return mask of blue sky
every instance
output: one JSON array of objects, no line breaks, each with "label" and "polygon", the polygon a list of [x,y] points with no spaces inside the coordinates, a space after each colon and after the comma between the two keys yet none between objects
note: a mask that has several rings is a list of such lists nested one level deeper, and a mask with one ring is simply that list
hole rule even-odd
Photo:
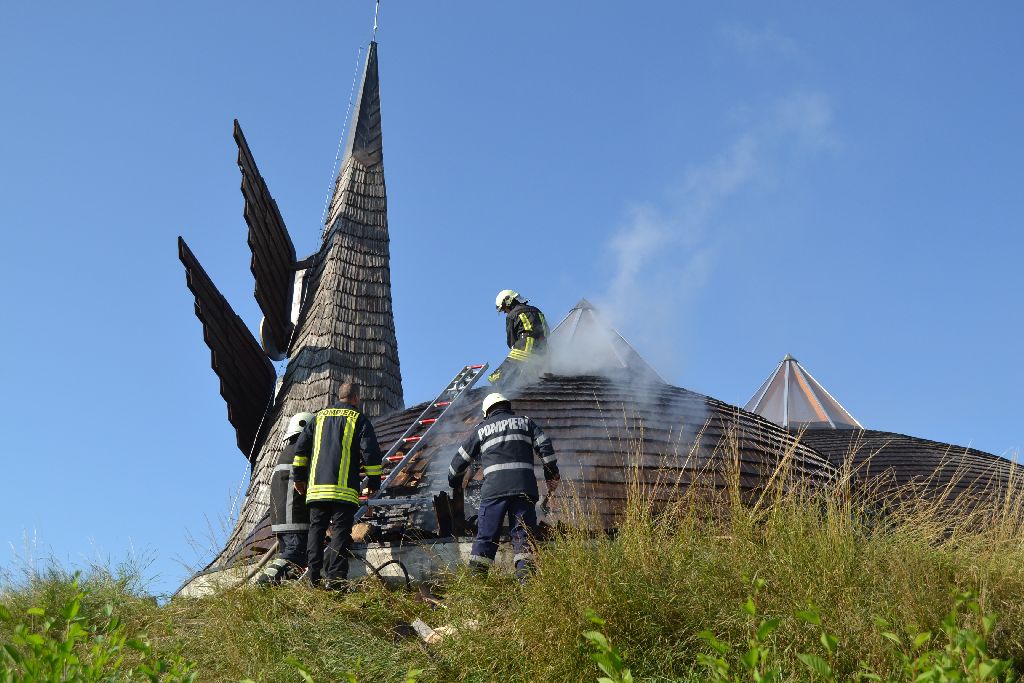
[{"label": "blue sky", "polygon": [[[641,353],[671,382],[742,406],[786,352],[795,355],[864,425],[1015,455],[1024,445],[1021,293],[1024,119],[1024,11],[1019,4],[871,3],[841,6],[807,3],[402,3],[385,0],[378,34],[397,326],[407,402],[427,399],[464,363],[503,357],[503,322],[492,310],[496,290],[521,289],[556,322],[583,296],[600,305]],[[174,246],[182,233],[242,318],[258,325],[230,122],[237,116],[302,255],[314,250],[359,48],[368,42],[374,5],[366,1],[328,3],[3,3],[0,7],[0,294],[3,304],[4,387],[0,401],[8,475],[0,507],[4,565],[51,553],[66,563],[151,553],[156,590],[172,590],[185,574],[175,559],[196,560],[185,538],[217,526],[246,477]]]}]

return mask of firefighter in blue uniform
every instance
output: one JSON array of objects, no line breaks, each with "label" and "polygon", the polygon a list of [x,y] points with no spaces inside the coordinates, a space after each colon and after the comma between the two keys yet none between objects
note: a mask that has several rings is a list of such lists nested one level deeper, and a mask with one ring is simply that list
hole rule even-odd
[{"label": "firefighter in blue uniform", "polygon": [[[343,589],[347,577],[353,519],[360,505],[361,466],[368,478],[370,492],[376,491],[380,485],[382,455],[371,423],[357,408],[360,402],[360,386],[353,382],[344,382],[339,389],[337,402],[318,412],[299,437],[295,447],[294,476],[297,491],[306,495],[310,523],[307,550],[307,559],[310,583],[332,589]],[[323,543],[329,526],[331,535],[326,552]]]},{"label": "firefighter in blue uniform", "polygon": [[473,460],[480,460],[484,477],[477,523],[478,531],[471,551],[470,567],[485,574],[493,562],[497,552],[499,535],[506,517],[512,541],[517,578],[524,581],[532,566],[531,535],[535,534],[537,523],[535,505],[540,496],[534,470],[534,453],[540,457],[549,496],[557,489],[560,479],[555,453],[551,441],[531,418],[514,414],[509,399],[499,393],[491,393],[483,401],[484,420],[480,422],[453,458],[449,470],[449,486],[454,489],[462,488],[464,474]]},{"label": "firefighter in blue uniform", "polygon": [[526,380],[543,372],[543,366],[546,353],[546,342],[549,331],[545,317],[539,309],[533,306],[516,291],[506,289],[498,293],[495,302],[496,310],[506,314],[506,328],[507,344],[510,350],[504,362],[489,376],[489,380],[498,387],[509,387],[521,380]]},{"label": "firefighter in blue uniform", "polygon": [[271,530],[278,538],[278,553],[257,578],[257,585],[277,585],[283,581],[298,578],[306,565],[309,519],[305,497],[295,489],[292,475],[296,441],[304,429],[314,418],[313,413],[303,412],[291,416],[284,434],[284,445],[270,480],[270,508]]}]

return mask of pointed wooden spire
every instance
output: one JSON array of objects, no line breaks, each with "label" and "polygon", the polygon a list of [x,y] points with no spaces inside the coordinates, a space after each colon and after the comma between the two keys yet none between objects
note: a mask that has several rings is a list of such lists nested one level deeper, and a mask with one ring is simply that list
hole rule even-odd
[{"label": "pointed wooden spire", "polygon": [[346,218],[368,225],[387,228],[386,222],[381,227],[375,221],[382,214],[386,220],[386,199],[383,174],[383,154],[379,79],[377,61],[377,44],[371,41],[367,56],[363,76],[351,116],[351,122],[340,170],[335,182],[335,187],[324,228],[325,239],[340,218]]},{"label": "pointed wooden spire", "polygon": [[342,381],[355,380],[361,384],[365,413],[372,418],[403,408],[404,402],[392,305],[388,220],[384,177],[376,43],[371,43],[353,116],[345,156],[337,181],[321,247],[307,276],[309,284],[299,317],[284,389],[291,383],[302,383],[288,394],[301,399],[305,409],[322,409]]},{"label": "pointed wooden spire", "polygon": [[336,183],[320,248],[312,257],[303,260],[302,294],[285,370],[273,410],[267,417],[271,425],[254,461],[251,484],[236,526],[218,562],[227,562],[267,511],[269,480],[282,447],[281,440],[289,418],[297,412],[322,410],[335,400],[339,385],[347,380],[360,383],[363,412],[372,420],[405,407],[392,303],[387,205],[384,178],[376,43],[371,43],[353,115],[343,162]]}]

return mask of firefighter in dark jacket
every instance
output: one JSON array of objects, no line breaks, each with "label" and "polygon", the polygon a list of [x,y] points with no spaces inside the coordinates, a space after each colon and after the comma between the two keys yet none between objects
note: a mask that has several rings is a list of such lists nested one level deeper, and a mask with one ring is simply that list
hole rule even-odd
[{"label": "firefighter in dark jacket", "polygon": [[507,344],[510,350],[504,362],[488,378],[493,384],[503,387],[509,387],[521,380],[526,380],[541,373],[546,352],[546,341],[549,332],[545,317],[540,310],[533,306],[516,291],[506,289],[498,293],[495,302],[496,310],[506,314],[506,330]]},{"label": "firefighter in dark jacket", "polygon": [[454,489],[461,488],[465,471],[474,460],[479,460],[484,477],[477,523],[478,531],[471,551],[470,566],[479,571],[486,572],[496,556],[500,531],[507,516],[513,548],[517,578],[524,580],[532,567],[531,536],[536,533],[537,523],[535,505],[540,496],[534,470],[534,453],[540,457],[549,496],[554,493],[560,481],[556,457],[551,441],[530,417],[515,415],[508,399],[499,393],[491,393],[484,399],[483,408],[485,418],[475,429],[453,458],[449,470],[449,486]]},{"label": "firefighter in dark jacket", "polygon": [[276,585],[287,579],[297,579],[306,565],[309,519],[304,496],[296,490],[292,474],[296,441],[303,430],[314,418],[313,413],[303,412],[291,416],[284,434],[284,445],[270,480],[270,515],[272,532],[278,536],[278,554],[264,569],[257,579],[257,585]]},{"label": "firefighter in dark jacket", "polygon": [[[360,386],[353,382],[344,382],[338,390],[338,402],[318,412],[299,437],[295,447],[294,476],[297,491],[306,495],[310,524],[308,540],[307,559],[310,583],[332,589],[343,589],[347,576],[353,518],[360,505],[361,466],[367,476],[371,493],[380,487],[382,455],[371,423],[357,408],[360,401]],[[325,552],[324,540],[329,526],[330,530],[330,543]]]}]

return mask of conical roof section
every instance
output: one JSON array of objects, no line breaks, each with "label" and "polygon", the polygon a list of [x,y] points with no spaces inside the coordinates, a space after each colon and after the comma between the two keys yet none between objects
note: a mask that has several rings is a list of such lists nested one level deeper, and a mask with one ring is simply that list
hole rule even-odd
[{"label": "conical roof section", "polygon": [[390,271],[390,245],[382,149],[380,91],[377,61],[377,44],[371,41],[348,136],[345,153],[328,214],[323,243],[309,271],[307,290],[300,315],[285,383],[301,383],[301,399],[320,409],[331,399],[340,383],[350,378],[361,383],[364,412],[374,418],[405,407],[393,313]]},{"label": "conical roof section", "polygon": [[620,334],[607,322],[587,299],[582,298],[561,323],[552,330],[548,338],[550,367],[552,373],[560,375],[602,375],[625,373],[642,379],[665,382],[658,374]]},{"label": "conical roof section", "polygon": [[[374,211],[380,209],[379,202],[386,203],[383,178],[383,152],[379,76],[378,71],[377,42],[371,42],[367,54],[363,77],[355,102],[341,168],[337,178],[324,229],[325,237],[341,218],[364,209],[370,213],[355,218],[371,218]],[[362,193],[356,183],[370,181],[370,187],[378,184],[375,171],[379,171],[379,192],[366,193],[364,202],[356,201]]]},{"label": "conical roof section", "polygon": [[863,429],[862,425],[811,376],[791,355],[787,354],[776,369],[761,386],[744,408],[786,428],[795,429]]}]

